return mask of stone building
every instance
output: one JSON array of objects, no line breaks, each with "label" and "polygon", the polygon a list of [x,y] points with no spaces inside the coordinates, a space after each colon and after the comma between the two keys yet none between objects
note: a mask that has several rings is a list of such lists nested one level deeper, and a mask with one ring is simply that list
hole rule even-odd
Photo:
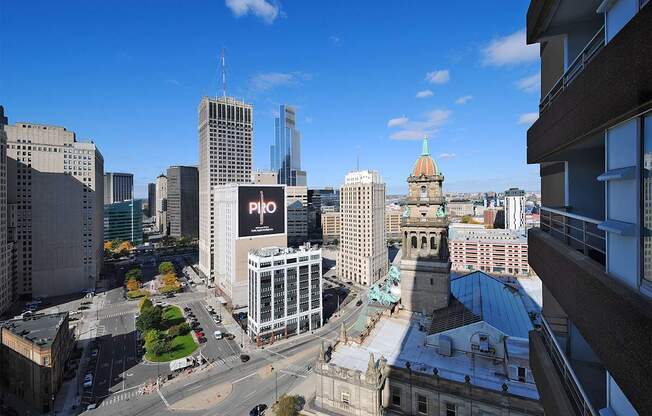
[{"label": "stone building", "polygon": [[451,265],[449,259],[447,245],[449,221],[446,214],[445,201],[442,191],[443,175],[430,155],[427,138],[423,140],[422,154],[417,160],[411,173],[407,180],[409,191],[401,224],[402,240],[401,277],[401,304],[408,311],[430,314],[435,309],[447,306],[450,289],[449,274]]}]

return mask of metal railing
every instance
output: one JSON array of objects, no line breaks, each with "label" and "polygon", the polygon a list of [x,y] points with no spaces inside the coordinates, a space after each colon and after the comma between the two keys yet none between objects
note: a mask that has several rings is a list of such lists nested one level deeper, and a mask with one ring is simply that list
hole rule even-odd
[{"label": "metal railing", "polygon": [[605,31],[603,25],[569,66],[565,72],[549,91],[541,100],[539,106],[540,114],[549,107],[556,97],[568,87],[572,82],[585,68],[605,45]]},{"label": "metal railing", "polygon": [[558,372],[561,377],[565,388],[578,415],[585,416],[599,416],[593,407],[576,376],[574,371],[557,341],[553,332],[543,316],[541,318],[542,325],[540,331],[546,348]]},{"label": "metal railing", "polygon": [[563,241],[568,245],[576,249],[601,264],[605,266],[606,250],[606,245],[605,232],[597,227],[602,221],[569,212],[563,210],[546,207],[541,207],[540,224],[540,229],[548,233],[554,237]]}]

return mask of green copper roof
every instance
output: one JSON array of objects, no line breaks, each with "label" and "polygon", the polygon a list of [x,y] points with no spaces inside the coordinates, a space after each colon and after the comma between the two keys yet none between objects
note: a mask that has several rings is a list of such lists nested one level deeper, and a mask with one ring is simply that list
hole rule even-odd
[{"label": "green copper roof", "polygon": [[425,136],[423,140],[422,151],[422,155],[428,156],[430,155],[428,142],[428,138],[426,137]]}]

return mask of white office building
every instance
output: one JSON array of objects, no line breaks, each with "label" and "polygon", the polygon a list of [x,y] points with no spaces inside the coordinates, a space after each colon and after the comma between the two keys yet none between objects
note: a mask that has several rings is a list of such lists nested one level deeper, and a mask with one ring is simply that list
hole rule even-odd
[{"label": "white office building", "polygon": [[525,209],[525,192],[517,188],[511,188],[505,192],[504,202],[505,212],[505,229],[516,230],[525,229],[526,222]]},{"label": "white office building", "polygon": [[250,251],[248,257],[249,291],[248,335],[258,345],[317,329],[323,325],[321,249],[311,248],[308,243],[298,249],[277,247],[269,247]]}]

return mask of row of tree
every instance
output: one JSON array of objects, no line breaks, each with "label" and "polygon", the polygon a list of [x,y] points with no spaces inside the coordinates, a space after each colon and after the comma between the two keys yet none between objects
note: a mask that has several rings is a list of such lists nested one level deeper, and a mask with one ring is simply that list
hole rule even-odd
[{"label": "row of tree", "polygon": [[105,258],[118,258],[126,256],[130,253],[133,248],[132,242],[119,240],[115,240],[107,241],[104,244],[104,254]]},{"label": "row of tree", "polygon": [[159,291],[162,293],[174,293],[180,291],[181,287],[181,283],[178,279],[175,266],[171,262],[168,261],[160,263],[159,267],[160,281],[161,285]]},{"label": "row of tree", "polygon": [[124,283],[127,290],[127,297],[132,298],[140,297],[144,295],[143,291],[141,290],[142,284],[142,271],[138,266],[129,270],[125,275],[125,279]]}]

